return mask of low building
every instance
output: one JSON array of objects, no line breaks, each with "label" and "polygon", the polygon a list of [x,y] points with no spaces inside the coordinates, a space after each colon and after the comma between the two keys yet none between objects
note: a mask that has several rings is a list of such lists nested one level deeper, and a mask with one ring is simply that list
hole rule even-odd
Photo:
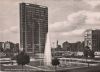
[{"label": "low building", "polygon": [[4,48],[4,42],[0,42],[0,52],[2,52]]},{"label": "low building", "polygon": [[4,48],[5,50],[8,49],[12,50],[14,47],[14,43],[10,42],[11,41],[6,41],[4,44]]},{"label": "low building", "polygon": [[7,42],[4,42],[4,53],[6,53],[7,57],[10,57],[15,55],[19,53],[19,43],[14,43],[9,41],[5,41]]},{"label": "low building", "polygon": [[63,43],[62,46],[64,51],[71,51],[75,52],[76,51],[83,51],[84,46],[84,42],[80,42],[80,41],[74,43],[70,43],[67,41]]}]

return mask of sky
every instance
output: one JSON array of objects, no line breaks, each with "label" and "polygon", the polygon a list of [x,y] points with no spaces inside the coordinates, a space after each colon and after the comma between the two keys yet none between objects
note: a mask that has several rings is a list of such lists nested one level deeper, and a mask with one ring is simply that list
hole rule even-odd
[{"label": "sky", "polygon": [[0,41],[6,41],[19,42],[20,38],[19,26],[20,22],[19,17],[19,3],[23,2],[28,3],[43,5],[48,7],[48,24],[50,39],[51,43],[56,43],[57,39],[59,41],[59,45],[60,44],[66,41],[71,42],[83,41],[84,39],[84,31],[87,29],[100,29],[100,0],[0,0]]}]

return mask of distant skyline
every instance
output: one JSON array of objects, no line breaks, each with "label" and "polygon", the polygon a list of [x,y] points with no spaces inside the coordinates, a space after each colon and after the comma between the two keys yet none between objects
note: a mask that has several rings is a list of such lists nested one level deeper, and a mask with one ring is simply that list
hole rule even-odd
[{"label": "distant skyline", "polygon": [[37,4],[47,6],[49,10],[48,9],[48,14],[49,26],[50,38],[51,42],[56,42],[58,40],[60,44],[65,41],[74,42],[84,40],[83,34],[84,36],[84,31],[87,29],[100,29],[100,0],[0,0],[0,41],[6,41],[19,42],[20,33],[19,32],[19,22],[20,24],[19,17],[19,3],[23,2],[28,3]]}]

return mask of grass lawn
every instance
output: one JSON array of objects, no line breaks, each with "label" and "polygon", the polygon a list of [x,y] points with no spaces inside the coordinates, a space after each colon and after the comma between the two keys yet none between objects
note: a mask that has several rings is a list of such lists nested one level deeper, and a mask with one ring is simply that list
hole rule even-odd
[{"label": "grass lawn", "polygon": [[[1,66],[0,69],[2,71],[17,72],[23,72],[21,71],[26,72],[54,72],[54,70],[55,70],[53,66],[49,67],[45,66],[43,66],[43,61],[41,60],[34,60],[36,61],[32,61],[27,65],[34,66],[33,68],[31,67],[25,66],[24,65],[22,70],[22,66],[14,65],[16,66],[6,66],[0,65]],[[55,72],[100,72],[100,67],[99,66],[89,67],[85,67],[88,65],[80,64],[75,63],[77,64],[72,63],[72,64],[69,63],[68,65],[60,66],[57,67],[57,71]],[[46,71],[41,71],[37,69],[39,68],[34,68],[34,67],[38,67],[42,69],[45,69]],[[84,63],[84,62],[83,61],[83,63]],[[94,63],[94,62],[93,61],[93,63]],[[92,64],[92,63],[91,62],[91,64]],[[76,67],[77,67],[77,68],[76,69]],[[78,68],[79,67],[81,68]],[[46,69],[47,69],[48,70],[46,70]]]},{"label": "grass lawn", "polygon": [[29,65],[37,67],[39,66],[43,66],[43,61],[41,60],[42,61],[36,60],[38,61],[31,61],[29,64]]},{"label": "grass lawn", "polygon": [[[42,61],[31,61],[29,64],[29,65],[41,68],[41,69],[54,70],[54,66],[44,66]],[[76,64],[72,63],[71,65],[70,63],[67,65],[59,66],[61,65],[57,66],[57,70],[63,70],[61,69],[71,68],[80,67],[84,67],[85,66],[86,68],[87,65],[80,64]]]},{"label": "grass lawn", "polygon": [[21,65],[11,66],[7,66],[0,65],[1,66],[0,69],[2,71],[17,72],[21,72],[24,71],[22,72],[27,72],[31,71],[29,72],[34,71],[40,71],[38,69],[34,68],[26,67],[28,66],[23,66],[23,70]]}]

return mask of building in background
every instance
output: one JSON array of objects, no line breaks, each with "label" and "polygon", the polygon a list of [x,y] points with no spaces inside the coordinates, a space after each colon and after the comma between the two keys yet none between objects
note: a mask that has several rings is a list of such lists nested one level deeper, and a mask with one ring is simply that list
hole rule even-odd
[{"label": "building in background", "polygon": [[4,42],[4,51],[7,50],[8,50],[13,53],[18,53],[19,51],[19,43],[14,43],[9,41],[5,41],[7,42]]},{"label": "building in background", "polygon": [[45,43],[46,39],[46,35],[48,31],[48,8],[45,6],[38,5],[34,4],[25,3],[21,3],[20,6],[20,47],[24,49],[23,50],[27,53],[31,55],[33,55],[37,53],[44,53]]},{"label": "building in background", "polygon": [[4,47],[5,51],[7,49],[13,49],[14,48],[14,44],[12,42],[7,41],[4,43]]},{"label": "building in background", "polygon": [[4,42],[0,42],[0,52],[2,52],[4,48]]},{"label": "building in background", "polygon": [[1,55],[0,56],[3,57],[12,57],[18,54],[19,52],[19,43],[15,43],[8,41],[4,41],[6,42],[0,42],[0,53]]},{"label": "building in background", "polygon": [[100,51],[100,30],[93,30],[89,29],[85,31],[84,39],[85,45],[85,46],[89,46],[91,50],[98,51]]},{"label": "building in background", "polygon": [[67,42],[69,41],[64,41],[66,42],[63,42],[62,47],[64,51],[68,51],[75,52],[81,51],[82,53],[84,46],[84,42],[82,41],[83,42],[79,41],[72,43]]},{"label": "building in background", "polygon": [[15,43],[14,45],[14,49],[12,50],[16,53],[19,53],[19,43]]}]

